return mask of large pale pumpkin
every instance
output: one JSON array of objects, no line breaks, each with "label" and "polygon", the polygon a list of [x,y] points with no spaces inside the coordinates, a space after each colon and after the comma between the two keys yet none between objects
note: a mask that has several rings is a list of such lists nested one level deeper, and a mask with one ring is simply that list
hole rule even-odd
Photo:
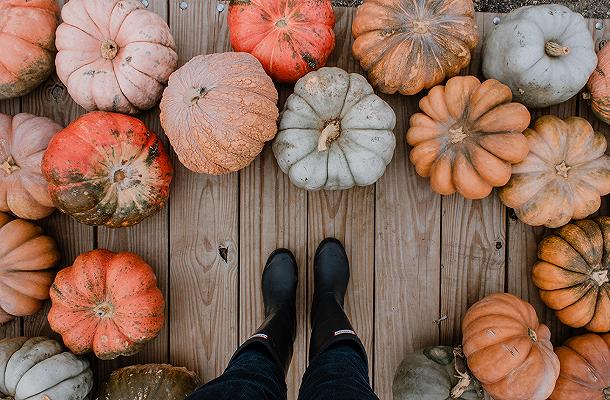
[{"label": "large pale pumpkin", "polygon": [[180,161],[189,169],[196,172],[218,175],[237,171],[249,165],[261,151],[265,142],[273,139],[277,131],[276,121],[279,113],[277,107],[278,94],[273,82],[265,72],[256,58],[247,53],[221,53],[195,57],[171,75],[168,87],[164,92],[160,106],[161,112],[161,123]]},{"label": "large pale pumpkin", "polygon": [[230,0],[228,19],[231,45],[235,51],[250,53],[258,59],[267,73],[278,82],[295,82],[309,72],[325,65],[328,57],[334,48],[335,40],[334,31],[335,19],[331,0],[252,0],[248,1],[238,0]]},{"label": "large pale pumpkin", "polygon": [[54,68],[55,46],[55,33],[59,18],[59,9],[56,0],[1,0],[0,8],[0,100],[22,96],[28,93],[48,78]]},{"label": "large pale pumpkin", "polygon": [[92,112],[77,119],[53,138],[49,145],[42,162],[42,171],[49,184],[49,191],[54,204],[63,212],[69,214],[83,224],[94,225],[104,225],[115,228],[133,225],[158,212],[167,201],[173,171],[169,157],[160,139],[139,120],[125,115],[105,112]]},{"label": "large pale pumpkin", "polygon": [[55,275],[54,268],[60,258],[55,242],[51,237],[43,235],[41,228],[28,221],[13,218],[7,214],[0,212],[0,324],[10,321],[16,316],[25,316],[34,314],[40,309],[44,301],[49,298],[49,289]]},{"label": "large pale pumpkin", "polygon": [[347,189],[355,185],[364,186],[372,184],[382,176],[388,163],[392,159],[395,146],[395,137],[392,131],[396,122],[395,114],[388,104],[376,95],[364,77],[354,73],[349,74],[340,68],[326,67],[308,74],[297,82],[292,95],[287,99],[280,123],[278,135],[273,144],[273,151],[280,167],[296,186],[309,190],[334,190]]},{"label": "large pale pumpkin", "polygon": [[406,140],[413,148],[410,153],[410,159],[419,175],[430,178],[431,186],[435,192],[446,195],[456,192],[469,199],[480,199],[489,195],[494,187],[503,186],[510,180],[513,164],[523,161],[529,150],[526,138],[522,133],[528,126],[531,118],[526,106],[511,102],[512,97],[510,89],[496,80],[488,80],[482,83],[476,77],[470,76],[458,76],[450,79],[445,86],[440,85],[433,88],[419,103],[423,113],[412,114]]},{"label": "large pale pumpkin", "polygon": [[562,5],[554,4],[522,7],[500,18],[500,23],[494,26],[486,38],[482,49],[483,59],[483,72],[486,77],[497,79],[510,87],[516,100],[530,107],[544,107],[564,102],[578,93],[586,84],[597,63],[592,35],[583,16]]},{"label": "large pale pumpkin", "polygon": [[140,351],[144,344],[157,336],[164,324],[164,300],[152,268],[138,256],[132,253],[114,253],[107,250],[98,249],[80,255],[70,267],[63,269],[58,273],[50,291],[52,304],[48,317],[51,328],[61,335],[66,346],[77,355],[93,351],[98,358],[106,360],[134,354]]},{"label": "large pale pumpkin", "polygon": [[598,53],[598,62],[597,66],[591,75],[588,82],[588,87],[589,93],[585,93],[585,98],[591,100],[591,107],[595,115],[607,124],[610,124],[610,46],[606,44]]},{"label": "large pale pumpkin", "polygon": [[470,307],[462,321],[463,351],[467,359],[468,366],[474,375],[481,383],[484,389],[496,400],[544,400],[551,394],[559,373],[559,361],[553,350],[550,340],[550,330],[543,324],[539,323],[535,310],[530,304],[511,294],[499,293],[487,296]]},{"label": "large pale pumpkin", "polygon": [[532,129],[527,129],[524,133],[528,140],[530,153],[522,162],[513,166],[513,174],[507,185],[500,190],[500,198],[506,206],[514,208],[517,216],[527,224],[535,226],[543,225],[554,228],[564,225],[572,219],[582,219],[597,211],[601,204],[601,196],[610,193],[610,157],[605,154],[607,143],[603,134],[594,131],[590,123],[581,118],[575,117],[562,120],[554,116],[543,116],[536,121]]},{"label": "large pale pumpkin", "polygon": [[441,83],[445,78],[455,76],[471,62],[471,51],[478,44],[479,34],[475,21],[473,4],[472,0],[366,0],[358,9],[352,25],[352,33],[355,39],[352,50],[354,56],[368,74],[369,80],[375,88],[385,93],[399,92],[406,95],[411,95]]},{"label": "large pale pumpkin", "polygon": [[556,310],[557,317],[565,324],[574,327],[582,327],[595,332],[610,332],[610,217],[600,217],[593,220],[582,220],[563,226],[551,235],[542,240],[538,247],[538,261],[533,268],[533,282],[540,290],[541,298],[549,308]]},{"label": "large pale pumpkin", "polygon": [[74,100],[88,111],[101,110],[132,114],[151,108],[156,105],[168,80],[169,75],[177,68],[177,56],[175,43],[168,26],[160,16],[148,10],[137,0],[70,0],[63,8],[61,13],[63,22],[57,30],[56,44],[58,51],[56,62],[57,74],[66,87]]}]

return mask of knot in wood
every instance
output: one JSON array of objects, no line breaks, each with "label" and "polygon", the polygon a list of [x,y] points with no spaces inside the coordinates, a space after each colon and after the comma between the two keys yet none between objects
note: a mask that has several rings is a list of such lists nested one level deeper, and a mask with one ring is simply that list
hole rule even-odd
[{"label": "knot in wood", "polygon": [[20,169],[20,168],[15,161],[12,155],[9,155],[7,159],[1,164],[0,163],[0,168],[5,171],[7,175],[11,175],[14,172]]},{"label": "knot in wood", "polygon": [[555,166],[556,171],[557,175],[562,176],[562,177],[567,179],[568,177],[568,173],[572,167],[566,165],[565,161],[562,161],[561,163]]}]

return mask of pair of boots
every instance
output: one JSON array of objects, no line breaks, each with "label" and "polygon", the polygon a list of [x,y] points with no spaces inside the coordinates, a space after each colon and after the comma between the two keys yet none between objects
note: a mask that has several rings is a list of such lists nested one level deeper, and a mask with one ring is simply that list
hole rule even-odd
[{"label": "pair of boots", "polygon": [[[309,353],[310,362],[332,345],[338,342],[347,342],[352,344],[366,360],[366,352],[360,340],[355,333],[343,309],[345,295],[349,280],[349,265],[347,255],[341,243],[337,239],[327,238],[319,246],[314,257],[314,282],[315,286],[311,314],[312,330]],[[266,318],[255,334],[236,351],[234,358],[255,344],[263,345],[286,374],[291,361],[296,333],[296,292],[298,281],[298,271],[296,261],[292,253],[285,249],[278,249],[271,254],[265,266],[262,278],[262,288]]]}]

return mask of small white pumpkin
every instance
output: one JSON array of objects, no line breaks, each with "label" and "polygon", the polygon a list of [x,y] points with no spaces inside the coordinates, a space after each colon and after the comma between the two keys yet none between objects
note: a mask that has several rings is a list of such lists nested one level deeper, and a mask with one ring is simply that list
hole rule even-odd
[{"label": "small white pumpkin", "polygon": [[515,10],[503,17],[486,38],[483,47],[483,72],[486,77],[496,79],[509,86],[513,93],[515,101],[520,102],[529,107],[545,107],[566,101],[578,93],[586,84],[597,63],[593,39],[583,16],[562,5],[548,4],[549,5],[527,6]]},{"label": "small white pumpkin", "polygon": [[273,144],[273,151],[280,167],[296,186],[309,190],[340,190],[358,186],[371,185],[381,177],[392,158],[396,143],[393,131],[396,121],[395,113],[387,103],[374,94],[373,89],[363,76],[333,67],[325,67],[304,76],[296,83],[294,92],[287,100],[281,119],[278,134]]}]

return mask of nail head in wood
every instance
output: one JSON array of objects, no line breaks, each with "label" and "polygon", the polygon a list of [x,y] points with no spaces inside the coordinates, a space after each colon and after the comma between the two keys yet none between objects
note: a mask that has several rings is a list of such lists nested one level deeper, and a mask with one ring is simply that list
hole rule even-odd
[{"label": "nail head in wood", "polygon": [[225,5],[221,3],[218,3],[216,8],[218,12],[220,12],[224,11],[225,7]]},{"label": "nail head in wood", "polygon": [[179,3],[179,8],[182,10],[186,10],[188,7],[188,3],[185,1],[183,1]]}]

